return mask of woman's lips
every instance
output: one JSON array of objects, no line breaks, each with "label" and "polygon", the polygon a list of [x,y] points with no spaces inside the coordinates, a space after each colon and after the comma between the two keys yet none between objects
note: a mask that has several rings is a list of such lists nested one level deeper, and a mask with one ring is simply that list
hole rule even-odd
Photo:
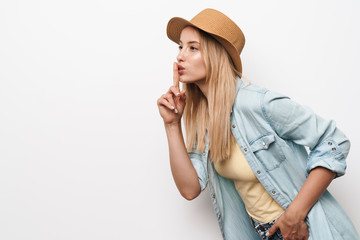
[{"label": "woman's lips", "polygon": [[185,68],[183,66],[179,65],[178,66],[178,72],[181,76],[184,72]]}]

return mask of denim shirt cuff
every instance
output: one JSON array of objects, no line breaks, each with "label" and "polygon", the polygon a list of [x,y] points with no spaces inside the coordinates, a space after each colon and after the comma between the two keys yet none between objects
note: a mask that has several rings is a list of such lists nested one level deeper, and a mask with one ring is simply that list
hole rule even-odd
[{"label": "denim shirt cuff", "polygon": [[346,164],[345,157],[338,144],[334,140],[329,138],[320,143],[317,147],[310,152],[310,153],[306,170],[308,174],[313,168],[319,167],[323,167],[328,169],[336,173],[335,179],[337,177],[344,176],[346,168]]},{"label": "denim shirt cuff", "polygon": [[192,152],[188,152],[191,162],[198,176],[198,180],[202,191],[204,190],[207,184],[207,180],[206,171],[205,167],[200,156],[198,156],[202,154]]}]

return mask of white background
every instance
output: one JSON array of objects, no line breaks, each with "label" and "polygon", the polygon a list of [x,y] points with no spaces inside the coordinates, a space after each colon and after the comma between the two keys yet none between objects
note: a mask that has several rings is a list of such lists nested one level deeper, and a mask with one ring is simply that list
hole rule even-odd
[{"label": "white background", "polygon": [[348,157],[347,174],[331,183],[330,189],[352,219],[359,232],[360,226],[360,196],[358,192],[360,169],[359,85],[360,47],[360,2],[356,0],[312,0],[290,1],[286,0],[228,1],[159,1],[72,0],[52,1],[0,0],[0,240],[24,239],[44,240],[53,239],[202,239],[213,240],[222,239],[207,191],[193,201],[187,201],[180,196],[172,179],[168,158],[168,149],[165,131],[155,101],[172,85],[172,62],[176,60],[177,46],[166,37],[166,24],[171,17],[178,16],[190,19],[204,8],[210,7],[222,11],[236,22],[245,33],[246,42],[242,55],[244,76],[254,83],[285,94],[301,104],[308,105],[324,118],[335,119],[339,127],[351,140],[352,148]]}]

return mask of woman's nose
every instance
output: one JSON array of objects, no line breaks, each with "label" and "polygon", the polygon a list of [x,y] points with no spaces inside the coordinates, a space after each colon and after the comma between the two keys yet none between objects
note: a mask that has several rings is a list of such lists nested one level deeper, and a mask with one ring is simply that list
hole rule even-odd
[{"label": "woman's nose", "polygon": [[183,62],[184,60],[184,54],[182,50],[180,50],[177,56],[177,61],[179,62]]}]

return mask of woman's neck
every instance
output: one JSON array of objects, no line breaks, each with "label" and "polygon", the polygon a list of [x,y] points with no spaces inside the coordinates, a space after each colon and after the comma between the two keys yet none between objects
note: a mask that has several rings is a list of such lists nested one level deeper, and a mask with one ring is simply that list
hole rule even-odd
[{"label": "woman's neck", "polygon": [[208,90],[208,83],[207,85],[205,78],[204,80],[198,81],[195,83],[199,88],[206,98],[207,98]]}]

